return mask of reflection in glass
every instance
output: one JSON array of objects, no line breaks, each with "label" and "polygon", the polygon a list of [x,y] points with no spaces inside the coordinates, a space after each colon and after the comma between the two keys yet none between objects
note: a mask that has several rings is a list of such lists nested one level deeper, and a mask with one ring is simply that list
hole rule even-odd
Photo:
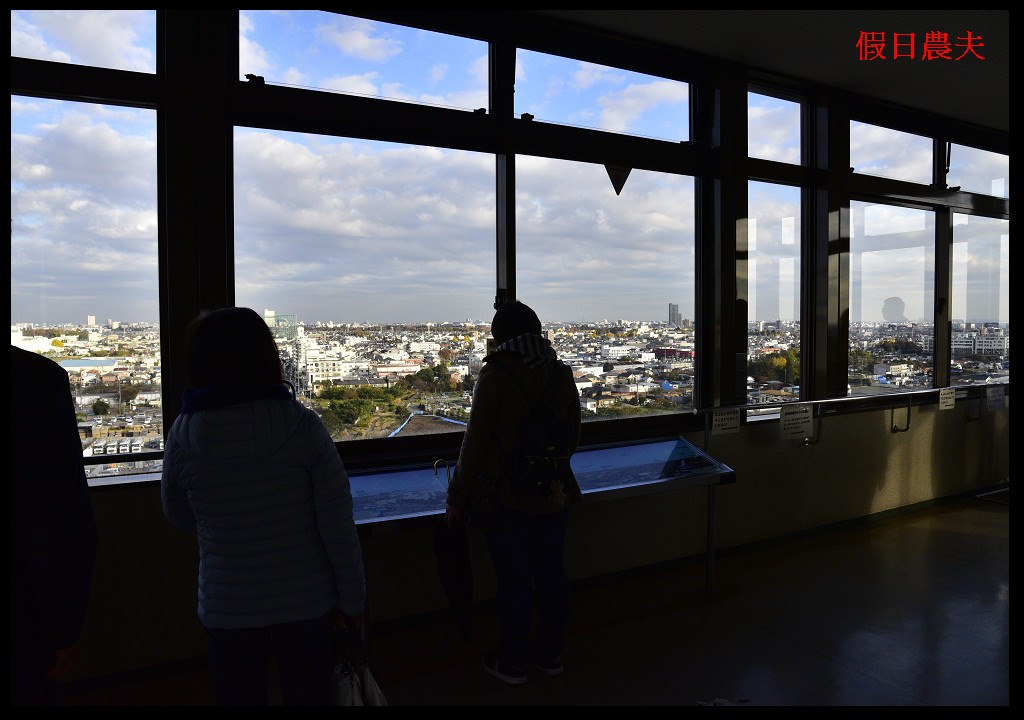
[{"label": "reflection in glass", "polygon": [[604,166],[519,155],[516,161],[517,297],[537,310],[561,358],[575,368],[586,420],[691,409],[694,371],[695,254],[693,178],[633,169],[617,196]]},{"label": "reflection in glass", "polygon": [[745,269],[748,328],[747,404],[767,404],[799,400],[800,372],[800,286],[799,281],[800,247],[800,188],[757,182],[748,182],[747,260],[739,263],[741,274]]},{"label": "reflection in glass", "polygon": [[[11,108],[11,307],[12,344],[51,357],[69,372],[90,480],[117,474],[159,470],[159,460],[120,464],[109,456],[157,451],[162,432],[157,231],[156,117],[153,111],[12,96]],[[97,464],[92,459],[101,455],[110,462]]]},{"label": "reflection in glass", "polygon": [[156,33],[155,10],[11,10],[11,56],[122,70],[155,73],[155,37]]},{"label": "reflection in glass", "polygon": [[953,238],[951,316],[951,385],[1009,383],[1009,220],[954,214]]},{"label": "reflection in glass", "polygon": [[1008,155],[986,151],[960,145],[952,144],[950,151],[950,166],[946,184],[951,187],[960,187],[963,191],[979,193],[1005,198],[1009,198],[1009,160]]},{"label": "reflection in glass", "polygon": [[799,103],[751,92],[748,95],[748,155],[751,157],[796,164],[801,163],[801,123]]},{"label": "reflection in glass", "polygon": [[518,116],[528,113],[538,121],[549,122],[679,142],[689,140],[689,88],[687,83],[572,59],[519,49],[515,74],[514,113]]},{"label": "reflection in glass", "polygon": [[932,139],[869,124],[850,121],[850,165],[859,173],[925,184],[932,184]]},{"label": "reflection in glass", "polygon": [[851,396],[896,392],[932,387],[932,366],[934,354],[934,214],[930,211],[853,201],[851,205],[850,278],[849,383]]},{"label": "reflection in glass", "polygon": [[[288,376],[301,396],[314,405],[337,440],[459,429],[448,421],[465,419],[493,311],[495,222],[494,157],[435,148],[237,128],[235,134],[235,258],[236,304],[261,311],[277,336]],[[412,414],[446,418],[435,422],[418,417],[408,424]]]},{"label": "reflection in glass", "polygon": [[253,10],[240,12],[239,63],[240,80],[248,74],[260,75],[269,83],[462,109],[486,108],[488,104],[488,49],[485,42],[329,12],[305,10]]}]

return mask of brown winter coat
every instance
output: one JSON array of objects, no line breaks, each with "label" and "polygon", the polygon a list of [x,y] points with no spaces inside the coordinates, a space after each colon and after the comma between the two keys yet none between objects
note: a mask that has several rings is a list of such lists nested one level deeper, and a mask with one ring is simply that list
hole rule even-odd
[{"label": "brown winter coat", "polygon": [[499,361],[518,376],[535,400],[540,394],[553,371],[563,376],[555,395],[554,407],[557,417],[570,419],[574,429],[570,451],[575,452],[578,443],[581,418],[579,396],[570,368],[556,359],[534,371],[526,367],[517,353],[507,350],[500,350],[484,358],[485,363],[475,385],[470,418],[464,437],[459,458],[448,489],[448,504],[464,512],[476,480],[484,472],[500,477],[500,500],[507,507],[532,514],[543,514],[560,510],[582,500],[582,495],[574,476],[570,481],[571,487],[557,489],[549,498],[538,498],[526,496],[504,478],[506,455],[496,446],[498,442],[506,452],[514,447],[518,428],[529,411],[529,405],[515,381],[502,367],[494,367]]}]

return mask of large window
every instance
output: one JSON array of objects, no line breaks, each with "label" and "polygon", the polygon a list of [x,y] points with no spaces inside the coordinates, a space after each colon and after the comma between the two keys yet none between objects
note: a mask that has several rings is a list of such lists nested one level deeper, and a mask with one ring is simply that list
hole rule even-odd
[{"label": "large window", "polygon": [[930,184],[932,180],[932,140],[926,137],[866,123],[850,121],[850,165],[858,173],[925,184]]},{"label": "large window", "polygon": [[955,214],[954,218],[953,239],[951,316],[952,320],[950,384],[955,385],[973,385],[1009,382],[1009,221],[983,217]]},{"label": "large window", "polygon": [[[22,97],[11,97],[11,344],[51,357],[68,371],[76,402],[83,452],[88,458],[160,450],[162,435],[158,286],[156,162],[156,119],[153,111]],[[90,479],[154,469],[160,461],[124,462],[112,459],[106,463],[88,463]]]},{"label": "large window", "polygon": [[604,166],[520,155],[516,165],[517,297],[537,310],[561,358],[573,366],[581,396],[584,420],[689,410],[693,407],[695,309],[694,194],[692,178],[640,170],[631,171],[617,194]]},{"label": "large window", "polygon": [[[310,9],[203,12],[210,26],[197,34],[189,11],[15,10],[11,14],[11,266],[12,342],[55,357],[67,367],[78,399],[82,439],[94,485],[126,472],[159,468],[160,440],[186,386],[181,368],[160,363],[184,350],[187,323],[203,308],[230,302],[260,311],[278,339],[289,381],[347,449],[368,468],[386,451],[399,464],[453,445],[468,415],[496,299],[508,293],[536,307],[558,354],[575,368],[586,419],[584,443],[646,437],[702,427],[700,412],[735,403],[771,419],[781,402],[878,395],[949,385],[961,387],[1009,381],[1009,159],[1006,135],[820,88],[773,85],[767,76],[647,47],[527,22],[516,12],[501,26],[462,13],[380,10],[383,20]],[[728,135],[746,109],[745,148]],[[138,468],[118,456],[153,450]],[[188,77],[196,57],[206,73],[193,84]]]},{"label": "large window", "polygon": [[949,144],[949,170],[947,176],[947,184],[965,191],[985,194],[1009,199],[1009,157],[1005,154],[990,152],[956,144]]},{"label": "large window", "polygon": [[850,280],[849,382],[851,395],[866,395],[932,387],[934,347],[934,256],[935,228],[934,213],[925,210],[855,201],[851,203]]},{"label": "large window", "polygon": [[335,439],[343,440],[458,429],[468,414],[473,383],[483,356],[494,296],[495,230],[494,161],[493,156],[434,148],[238,128],[235,133],[235,254],[236,304],[262,311],[278,338],[286,370],[298,393],[319,412]]},{"label": "large window", "polygon": [[269,83],[470,110],[487,107],[488,51],[486,43],[450,35],[322,11],[294,10],[242,11],[239,26],[239,76],[258,75]]},{"label": "large window", "polygon": [[748,357],[747,404],[767,405],[795,401],[800,398],[800,228],[800,188],[757,182],[749,182],[748,187],[747,250],[746,277],[748,342],[747,353]]},{"label": "large window", "polygon": [[752,157],[795,164],[801,163],[801,109],[799,103],[749,91],[748,96],[748,155]]},{"label": "large window", "polygon": [[148,73],[155,72],[156,57],[155,44],[156,29],[155,12],[151,10],[11,10],[11,56]]},{"label": "large window", "polygon": [[686,83],[642,74],[608,66],[520,49],[517,53],[514,105],[515,114],[520,117],[528,115],[539,121],[557,123],[678,142],[689,139],[689,89]]}]

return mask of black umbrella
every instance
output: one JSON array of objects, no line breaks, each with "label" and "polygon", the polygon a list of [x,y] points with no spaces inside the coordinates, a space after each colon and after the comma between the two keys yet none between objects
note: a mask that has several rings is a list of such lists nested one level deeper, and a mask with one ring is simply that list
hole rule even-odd
[{"label": "black umbrella", "polygon": [[463,642],[467,642],[469,637],[471,608],[473,596],[473,580],[466,524],[457,520],[449,527],[443,515],[433,529],[433,549],[437,562],[438,574],[456,620]]}]

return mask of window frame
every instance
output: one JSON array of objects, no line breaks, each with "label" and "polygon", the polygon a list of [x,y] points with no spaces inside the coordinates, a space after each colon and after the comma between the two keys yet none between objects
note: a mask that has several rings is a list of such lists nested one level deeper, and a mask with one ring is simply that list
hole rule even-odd
[{"label": "window frame", "polygon": [[[944,163],[946,142],[1009,155],[1008,134],[769,74],[755,68],[744,69],[695,54],[610,37],[507,11],[429,11],[385,10],[351,13],[367,18],[487,41],[490,58],[489,108],[483,114],[294,88],[266,86],[238,80],[238,11],[157,10],[157,71],[153,74],[11,57],[11,94],[151,109],[157,111],[161,336],[165,433],[178,413],[185,380],[173,361],[183,355],[186,324],[202,309],[234,304],[231,134],[236,126],[305,132],[478,151],[494,154],[497,209],[495,305],[515,297],[515,157],[524,154],[690,175],[695,179],[697,276],[695,412],[586,423],[583,445],[667,438],[707,429],[707,415],[718,408],[744,405],[736,380],[737,356],[746,346],[746,317],[741,315],[736,267],[746,240],[736,228],[746,211],[748,180],[774,182],[801,187],[801,400],[811,402],[845,398],[848,326],[842,318],[848,308],[850,200],[918,205],[936,212],[935,389],[949,386],[949,308],[953,211],[1009,220],[1009,199],[946,188]],[[532,122],[513,116],[515,48],[558,55],[689,83],[690,93],[690,140],[679,143]],[[933,181],[928,185],[849,173],[849,121],[867,122],[933,139]],[[800,101],[802,122],[800,166],[747,157],[746,106],[749,91]],[[462,432],[439,435],[345,442],[346,464],[357,470],[457,457]],[[894,400],[850,398],[840,406],[852,412],[892,406]],[[909,402],[936,403],[935,393],[911,398]]]}]

